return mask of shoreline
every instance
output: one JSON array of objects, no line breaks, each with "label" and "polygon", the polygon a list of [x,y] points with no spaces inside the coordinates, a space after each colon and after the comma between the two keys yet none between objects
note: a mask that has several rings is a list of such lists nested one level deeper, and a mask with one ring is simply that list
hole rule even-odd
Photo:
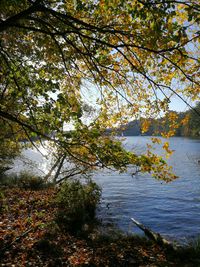
[{"label": "shoreline", "polygon": [[53,187],[35,191],[31,190],[24,190],[17,188],[4,188],[3,192],[4,196],[2,217],[1,222],[1,247],[8,248],[1,254],[2,262],[2,266],[103,266],[199,266],[193,264],[200,264],[200,260],[195,253],[194,248],[185,247],[180,251],[175,252],[165,247],[160,246],[144,238],[132,235],[127,236],[115,231],[111,232],[106,235],[98,232],[97,227],[89,227],[82,232],[78,234],[73,235],[67,232],[64,232],[55,225],[54,216],[57,208],[51,200],[55,197],[56,191]]}]

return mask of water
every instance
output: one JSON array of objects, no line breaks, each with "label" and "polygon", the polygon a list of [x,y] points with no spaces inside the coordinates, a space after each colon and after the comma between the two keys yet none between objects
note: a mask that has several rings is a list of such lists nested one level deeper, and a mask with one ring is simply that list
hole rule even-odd
[{"label": "water", "polygon": [[[112,222],[119,226],[119,228],[126,232],[137,233],[141,233],[139,229],[131,222],[130,218],[133,217],[152,229],[169,238],[181,241],[187,240],[200,235],[200,165],[197,160],[200,160],[200,140],[176,137],[170,139],[171,148],[176,150],[168,162],[173,166],[175,172],[180,178],[172,182],[167,184],[163,182],[156,180],[147,174],[139,174],[134,177],[130,175],[134,170],[130,168],[127,173],[120,174],[116,172],[107,171],[107,170],[94,173],[94,178],[98,184],[102,187],[102,198],[101,209],[98,215],[106,222]],[[127,137],[124,143],[125,147],[129,150],[135,149],[139,154],[145,151],[145,147],[150,137]],[[41,163],[39,168],[44,171],[48,164],[42,158],[35,150],[30,150],[25,152],[30,158],[34,158]],[[19,162],[16,164],[18,169],[20,165]],[[156,151],[159,151],[158,146]]]},{"label": "water", "polygon": [[[172,138],[170,141],[171,148],[176,150],[168,162],[173,166],[174,171],[180,178],[168,184],[163,182],[156,180],[147,174],[139,174],[135,177],[131,177],[130,173],[120,174],[115,172],[104,171],[95,174],[95,180],[103,187],[103,198],[101,206],[105,208],[101,210],[100,215],[108,223],[112,218],[112,222],[118,225],[124,232],[130,232],[141,233],[139,229],[130,221],[131,216],[152,229],[169,238],[181,241],[187,240],[200,235],[200,165],[197,160],[200,160],[200,140],[181,138]],[[131,151],[131,147],[141,152],[145,149],[145,146],[149,138],[147,137],[127,137],[125,146]]]}]

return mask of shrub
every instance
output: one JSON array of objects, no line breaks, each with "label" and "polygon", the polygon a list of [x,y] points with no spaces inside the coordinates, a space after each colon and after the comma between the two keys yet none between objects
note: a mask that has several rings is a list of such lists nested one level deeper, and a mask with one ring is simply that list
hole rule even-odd
[{"label": "shrub", "polygon": [[0,179],[0,185],[13,188],[11,187],[17,187],[25,189],[35,190],[39,190],[50,186],[51,185],[50,183],[46,183],[43,178],[35,174],[31,173],[27,171],[23,171],[18,174],[4,174]]},{"label": "shrub", "polygon": [[198,257],[199,261],[200,259],[200,236],[198,236],[190,243],[189,248],[189,249],[191,253],[194,257]]},{"label": "shrub", "polygon": [[45,183],[43,179],[40,177],[32,173],[25,171],[24,171],[20,173],[17,182],[19,187],[26,189],[37,190],[41,189],[45,187]]},{"label": "shrub", "polygon": [[0,215],[3,211],[5,206],[4,205],[4,201],[5,197],[3,192],[4,191],[0,190]]},{"label": "shrub", "polygon": [[84,224],[92,222],[95,218],[95,214],[96,208],[100,200],[101,192],[100,188],[97,184],[90,180],[83,184],[78,180],[73,181],[68,181],[63,184],[57,196],[56,202],[58,206],[58,212],[56,217],[56,221],[59,226],[65,230],[69,231],[74,232],[81,230]]},{"label": "shrub", "polygon": [[9,174],[5,173],[1,175],[0,178],[0,186],[10,187],[11,188],[17,185],[17,182],[18,178],[17,174]]}]

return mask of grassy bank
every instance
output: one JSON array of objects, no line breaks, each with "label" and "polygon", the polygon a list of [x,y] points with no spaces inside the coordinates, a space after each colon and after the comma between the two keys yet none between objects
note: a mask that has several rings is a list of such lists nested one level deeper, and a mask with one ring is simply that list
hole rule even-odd
[{"label": "grassy bank", "polygon": [[146,239],[135,236],[128,236],[115,232],[104,234],[96,227],[97,223],[85,223],[82,228],[72,232],[71,229],[61,227],[56,221],[59,208],[58,202],[55,202],[59,190],[52,187],[45,187],[42,189],[35,190],[16,187],[10,188],[3,186],[1,189],[1,204],[0,206],[1,218],[0,222],[1,226],[0,240],[1,266],[53,266],[57,267],[62,266],[196,266],[200,266],[200,247],[198,242],[195,246],[180,249],[180,251],[174,252],[166,248],[162,248]]}]

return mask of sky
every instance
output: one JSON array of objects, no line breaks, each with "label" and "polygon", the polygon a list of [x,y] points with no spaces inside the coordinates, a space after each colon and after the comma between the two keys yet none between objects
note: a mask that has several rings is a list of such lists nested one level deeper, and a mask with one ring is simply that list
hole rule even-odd
[{"label": "sky", "polygon": [[[169,104],[170,110],[173,110],[179,112],[184,112],[189,109],[188,105],[187,105],[180,99],[176,96],[173,96],[171,99],[171,103]],[[195,104],[191,102],[192,101],[186,100],[189,104],[193,106]]]},{"label": "sky", "polygon": [[[97,88],[93,88],[95,87],[94,84],[90,83],[92,84],[87,84],[87,86],[81,89],[82,93],[83,100],[87,102],[90,105],[95,108],[96,106],[96,100],[99,96],[100,98],[100,93],[98,93],[98,89]],[[170,98],[171,102],[170,101],[169,106],[170,110],[176,111],[179,112],[183,112],[187,111],[190,107],[179,98],[179,97],[175,95]],[[195,106],[195,103],[188,99],[185,99],[185,100],[189,105],[194,106]]]}]

